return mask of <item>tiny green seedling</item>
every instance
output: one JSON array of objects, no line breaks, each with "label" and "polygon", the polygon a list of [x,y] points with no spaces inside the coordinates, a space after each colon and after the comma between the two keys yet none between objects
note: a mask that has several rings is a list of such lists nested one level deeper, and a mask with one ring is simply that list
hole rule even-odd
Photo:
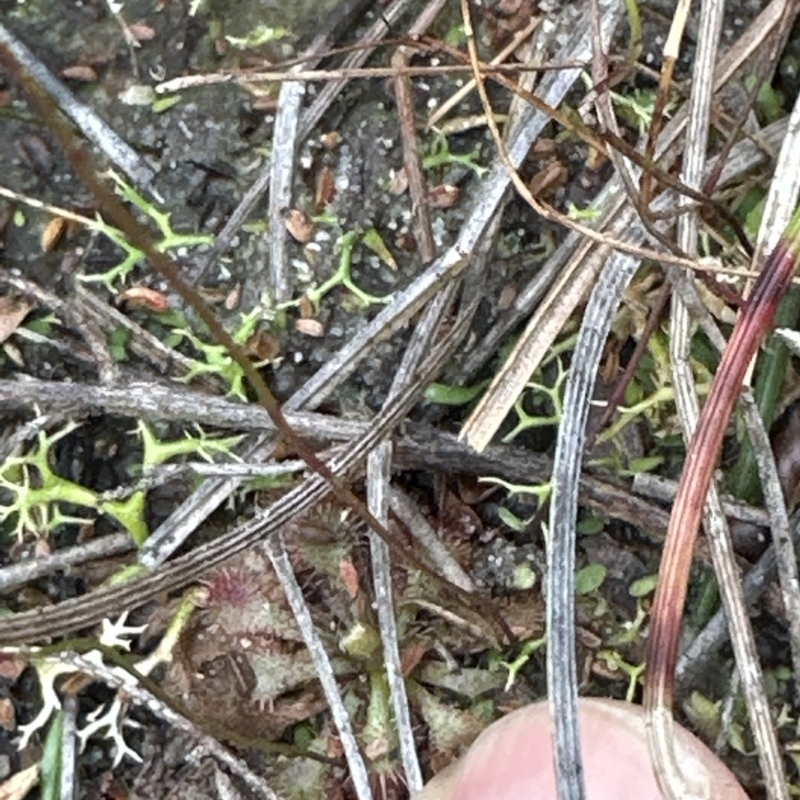
[{"label": "tiny green seedling", "polygon": [[225,39],[234,47],[241,50],[256,48],[261,46],[285,38],[290,34],[289,30],[281,27],[271,27],[262,23],[257,25],[243,37],[225,36]]},{"label": "tiny green seedling", "polygon": [[569,202],[567,208],[567,214],[569,218],[575,221],[584,221],[593,222],[600,218],[602,211],[600,208],[590,205],[584,208],[579,208],[571,202]]},{"label": "tiny green seedling", "polygon": [[424,395],[424,399],[430,403],[451,406],[459,406],[468,404],[478,397],[488,385],[489,381],[487,380],[471,386],[454,386],[435,382],[428,385],[425,390]]},{"label": "tiny green seedling", "polygon": [[527,663],[532,655],[541,649],[547,643],[547,637],[545,635],[540,638],[529,640],[523,644],[519,655],[512,661],[499,661],[499,665],[508,670],[508,676],[504,691],[508,691],[513,687],[516,677],[519,672]]},{"label": "tiny green seedling", "polygon": [[603,659],[610,670],[623,672],[628,678],[628,687],[626,693],[626,702],[630,703],[634,700],[639,683],[645,671],[645,664],[643,663],[638,665],[627,662],[614,650],[605,649],[599,651],[598,658]]},{"label": "tiny green seedling", "polygon": [[587,596],[592,594],[598,590],[605,580],[607,573],[607,569],[603,564],[597,563],[592,563],[580,569],[576,575],[575,586],[576,592],[580,595]]}]

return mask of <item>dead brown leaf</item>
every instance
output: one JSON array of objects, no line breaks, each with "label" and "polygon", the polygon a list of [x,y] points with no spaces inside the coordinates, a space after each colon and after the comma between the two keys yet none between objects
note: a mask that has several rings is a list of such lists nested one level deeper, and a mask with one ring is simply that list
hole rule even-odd
[{"label": "dead brown leaf", "polygon": [[52,217],[43,230],[40,238],[40,242],[43,252],[50,252],[56,247],[63,237],[67,227],[67,221],[62,217]]},{"label": "dead brown leaf", "polygon": [[325,330],[323,323],[316,319],[310,318],[301,318],[296,320],[295,327],[297,331],[305,335],[317,338],[324,336]]},{"label": "dead brown leaf", "polygon": [[306,214],[298,209],[288,209],[284,214],[286,228],[290,235],[298,242],[302,244],[307,244],[313,238],[314,232],[314,225]]},{"label": "dead brown leaf", "polygon": [[245,346],[245,350],[248,356],[259,361],[270,361],[277,357],[280,351],[280,343],[277,337],[267,328],[263,328],[256,331],[248,340]]},{"label": "dead brown leaf", "polygon": [[136,287],[132,287],[124,291],[118,296],[117,300],[118,306],[124,303],[131,306],[141,308],[146,308],[155,312],[160,313],[166,312],[169,308],[169,302],[165,295],[155,290],[141,286]]},{"label": "dead brown leaf", "polygon": [[332,171],[327,167],[323,167],[317,175],[315,191],[315,201],[314,206],[317,213],[321,212],[324,208],[330,204],[336,195],[335,179]]},{"label": "dead brown leaf", "polygon": [[460,192],[459,188],[450,184],[440,184],[430,188],[428,194],[428,199],[429,205],[435,208],[447,209],[453,206],[458,199]]},{"label": "dead brown leaf", "polygon": [[35,764],[13,775],[7,780],[0,785],[0,800],[23,800],[34,786],[38,783],[39,777],[39,764]]},{"label": "dead brown leaf", "polygon": [[77,64],[69,66],[62,70],[61,74],[63,78],[86,82],[93,82],[97,81],[98,77],[97,73],[94,68],[88,65]]},{"label": "dead brown leaf", "polygon": [[156,31],[149,25],[140,22],[131,24],[127,27],[137,42],[141,42],[150,41],[154,39],[156,35]]},{"label": "dead brown leaf", "polygon": [[22,298],[14,298],[6,296],[0,298],[0,343],[4,342],[14,333],[30,312],[36,305],[31,302]]}]

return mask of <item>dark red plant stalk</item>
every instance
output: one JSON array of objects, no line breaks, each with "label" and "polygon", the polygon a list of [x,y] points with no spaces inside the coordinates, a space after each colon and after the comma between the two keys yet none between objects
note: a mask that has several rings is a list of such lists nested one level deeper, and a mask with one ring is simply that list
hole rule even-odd
[{"label": "dark red plant stalk", "polygon": [[665,796],[672,797],[665,784],[671,767],[680,767],[666,754],[672,750],[668,734],[671,729],[674,679],[678,654],[680,626],[686,598],[688,579],[705,501],[725,430],[742,386],[746,373],[764,338],[771,329],[778,306],[791,283],[800,249],[800,208],[794,214],[782,238],[766,260],[731,334],[689,447],[684,468],[675,499],[664,547],[652,612],[647,652],[647,666],[644,700],[650,731],[651,752]]}]

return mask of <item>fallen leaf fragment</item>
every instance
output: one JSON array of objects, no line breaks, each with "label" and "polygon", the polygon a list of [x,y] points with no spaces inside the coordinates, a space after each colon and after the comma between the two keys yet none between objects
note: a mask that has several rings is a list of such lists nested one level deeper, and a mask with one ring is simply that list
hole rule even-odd
[{"label": "fallen leaf fragment", "polygon": [[50,252],[56,247],[63,237],[67,227],[67,221],[62,217],[53,217],[48,222],[42,232],[40,239],[41,248],[43,252]]},{"label": "fallen leaf fragment", "polygon": [[339,572],[348,594],[354,600],[359,592],[359,582],[358,573],[351,559],[343,559],[339,565]]},{"label": "fallen leaf fragment", "polygon": [[66,79],[70,79],[89,83],[97,81],[98,77],[97,73],[91,66],[87,65],[76,64],[67,67],[62,70],[61,75]]},{"label": "fallen leaf fragment", "polygon": [[17,329],[24,320],[30,311],[35,307],[34,304],[22,298],[13,298],[6,296],[0,298],[0,343],[5,342]]},{"label": "fallen leaf fragment", "polygon": [[408,177],[405,168],[401,168],[392,174],[390,184],[388,190],[390,194],[399,196],[407,190],[408,186]]},{"label": "fallen leaf fragment", "polygon": [[233,288],[227,294],[224,301],[224,306],[226,310],[230,311],[238,307],[241,300],[242,290],[242,284],[237,282]]},{"label": "fallen leaf fragment", "polygon": [[337,131],[332,131],[322,134],[320,137],[320,142],[326,150],[332,150],[339,144],[342,138],[341,134]]},{"label": "fallen leaf fragment", "polygon": [[324,336],[325,330],[324,325],[318,320],[311,318],[301,318],[295,321],[295,327],[297,331],[306,335],[316,338],[320,338]]},{"label": "fallen leaf fragment", "polygon": [[39,777],[39,765],[35,764],[13,775],[7,780],[0,785],[0,800],[23,800],[34,786],[38,783]]},{"label": "fallen leaf fragment", "polygon": [[430,188],[428,194],[428,199],[429,205],[435,208],[447,209],[453,206],[458,199],[460,191],[456,186],[449,184],[440,184]]},{"label": "fallen leaf fragment", "polygon": [[156,32],[152,27],[144,23],[133,23],[128,26],[129,31],[137,42],[151,41],[155,38]]},{"label": "fallen leaf fragment", "polygon": [[124,291],[118,296],[117,301],[119,305],[126,303],[131,306],[139,308],[146,308],[160,314],[169,310],[169,303],[165,295],[155,290],[145,287],[138,287],[132,287]]},{"label": "fallen leaf fragment", "polygon": [[16,719],[13,701],[9,698],[0,698],[0,726],[3,730],[12,731],[16,728]]},{"label": "fallen leaf fragment", "polygon": [[280,343],[277,337],[268,328],[260,328],[246,341],[245,350],[248,356],[259,361],[270,361],[276,358],[280,351]]},{"label": "fallen leaf fragment", "polygon": [[289,209],[284,214],[285,226],[290,235],[298,242],[302,244],[307,244],[313,238],[314,232],[314,228],[313,224],[307,215],[298,209]]},{"label": "fallen leaf fragment", "polygon": [[314,206],[317,212],[320,212],[333,201],[336,194],[335,179],[332,171],[327,167],[323,167],[317,175],[315,190],[315,199]]},{"label": "fallen leaf fragment", "polygon": [[300,317],[304,319],[311,318],[315,315],[314,306],[308,295],[304,294],[300,297],[299,306]]},{"label": "fallen leaf fragment", "polygon": [[398,267],[397,263],[376,228],[370,228],[364,234],[362,238],[362,242],[365,246],[379,257],[387,266],[396,271]]}]

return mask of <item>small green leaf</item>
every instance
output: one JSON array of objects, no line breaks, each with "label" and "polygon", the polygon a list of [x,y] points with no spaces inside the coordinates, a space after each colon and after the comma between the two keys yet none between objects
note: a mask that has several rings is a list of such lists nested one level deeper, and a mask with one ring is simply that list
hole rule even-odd
[{"label": "small green leaf", "polygon": [[732,749],[744,755],[753,755],[748,750],[745,741],[744,733],[742,725],[738,723],[730,723],[726,728],[725,733],[728,743]]},{"label": "small green leaf", "polygon": [[41,800],[59,800],[61,793],[62,741],[63,741],[64,712],[60,710],[53,714],[44,745],[41,762],[40,782],[41,786]]},{"label": "small green leaf", "polygon": [[498,510],[498,515],[501,521],[508,527],[517,532],[523,532],[527,526],[527,521],[520,519],[505,507],[500,507]]},{"label": "small green leaf", "polygon": [[462,387],[449,385],[440,383],[432,383],[426,389],[424,395],[426,401],[430,403],[452,406],[458,406],[467,404],[477,397],[487,386],[488,380],[472,386]]},{"label": "small green leaf", "polygon": [[342,650],[352,657],[361,660],[365,660],[371,657],[380,649],[381,643],[379,634],[373,627],[361,622],[353,624],[340,641],[340,646]]},{"label": "small green leaf", "polygon": [[593,515],[590,515],[578,521],[576,528],[577,532],[582,535],[595,535],[603,531],[606,522],[601,518]]},{"label": "small green leaf", "polygon": [[151,109],[153,113],[158,114],[165,112],[180,102],[180,95],[171,95],[164,97],[158,97],[152,104]]},{"label": "small green leaf", "polygon": [[602,213],[601,209],[596,208],[593,206],[588,206],[584,208],[579,208],[570,202],[568,205],[568,209],[567,213],[570,219],[577,221],[581,221],[585,220],[591,222],[599,218]]},{"label": "small green leaf", "polygon": [[466,41],[466,37],[463,25],[455,25],[448,30],[445,36],[445,41],[448,46],[453,47],[458,47]]},{"label": "small green leaf", "polygon": [[664,459],[660,456],[647,456],[643,457],[637,458],[631,460],[629,467],[625,472],[630,475],[635,475],[652,471],[654,469],[663,463]]},{"label": "small green leaf", "polygon": [[43,336],[47,336],[51,334],[53,325],[59,323],[58,318],[51,314],[29,321],[25,323],[25,328],[33,332]]},{"label": "small green leaf", "polygon": [[714,702],[699,692],[693,691],[687,703],[683,703],[683,709],[693,726],[704,739],[713,741],[718,737],[720,730],[721,715],[720,704]]},{"label": "small green leaf", "polygon": [[396,261],[383,240],[378,231],[374,228],[370,228],[364,234],[362,238],[362,243],[392,269],[396,271],[398,267]]},{"label": "small green leaf", "polygon": [[111,331],[108,337],[108,344],[111,357],[117,362],[123,362],[128,360],[129,356],[127,350],[127,346],[131,337],[131,331],[122,326],[119,326]]},{"label": "small green leaf", "polygon": [[767,122],[771,123],[785,117],[787,114],[785,107],[786,103],[786,96],[781,92],[776,90],[769,82],[764,82],[759,90],[757,101],[759,108]]},{"label": "small green leaf", "polygon": [[576,592],[581,595],[586,595],[598,589],[602,584],[605,579],[607,573],[606,566],[596,563],[585,566],[577,572],[575,584]]},{"label": "small green leaf", "polygon": [[518,565],[514,568],[513,579],[513,587],[518,590],[523,591],[528,590],[534,587],[536,583],[536,573],[528,563],[523,563]]},{"label": "small green leaf", "polygon": [[279,27],[270,27],[263,24],[259,24],[244,37],[225,36],[226,40],[234,47],[238,49],[245,49],[252,48],[284,38],[290,33],[287,29]]},{"label": "small green leaf", "polygon": [[654,591],[657,584],[658,578],[657,574],[649,575],[636,580],[630,585],[629,590],[630,595],[637,598],[644,597],[650,594]]}]

